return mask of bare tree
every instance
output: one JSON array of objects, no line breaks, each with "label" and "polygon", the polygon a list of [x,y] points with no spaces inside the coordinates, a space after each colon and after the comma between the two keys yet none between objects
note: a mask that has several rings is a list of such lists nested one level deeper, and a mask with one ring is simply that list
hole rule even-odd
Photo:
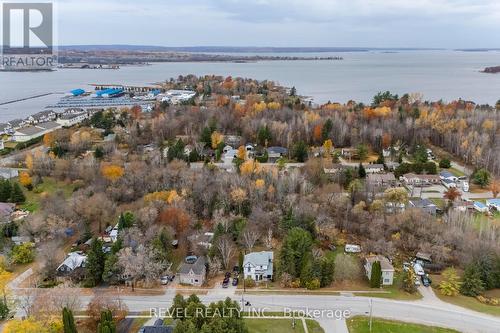
[{"label": "bare tree", "polygon": [[260,233],[253,227],[246,227],[244,231],[243,232],[242,236],[244,244],[247,250],[251,250],[254,246],[256,242],[259,238],[260,237]]},{"label": "bare tree", "polygon": [[272,248],[273,232],[272,228],[269,227],[267,231],[267,234],[265,240],[265,244],[267,249],[271,249]]},{"label": "bare tree", "polygon": [[223,268],[227,269],[229,267],[229,263],[236,251],[236,249],[233,242],[229,237],[225,236],[219,239],[216,246],[220,256]]}]

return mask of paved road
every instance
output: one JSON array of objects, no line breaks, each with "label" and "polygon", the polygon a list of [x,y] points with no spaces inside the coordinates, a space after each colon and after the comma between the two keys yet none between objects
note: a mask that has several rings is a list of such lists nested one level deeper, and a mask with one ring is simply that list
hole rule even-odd
[{"label": "paved road", "polygon": [[[379,298],[372,298],[372,306],[373,316],[451,328],[464,332],[483,333],[498,333],[500,326],[500,318],[475,312],[435,300],[429,301],[425,299],[418,301],[397,301]],[[352,315],[367,315],[370,310],[370,298],[362,297],[328,296],[324,295],[245,295],[245,300],[250,302],[255,309],[263,309],[267,311],[310,311],[319,310],[321,315],[318,320],[327,332],[344,332],[345,323],[341,314],[347,310]],[[125,296],[121,297],[130,310],[135,312],[148,311],[153,308],[166,310],[171,306],[172,292],[167,295],[159,296]],[[205,303],[217,301],[226,297],[213,294],[199,297]],[[81,298],[84,305],[91,299],[87,296]],[[239,297],[233,299],[240,301]],[[336,320],[337,315],[341,320]]]}]

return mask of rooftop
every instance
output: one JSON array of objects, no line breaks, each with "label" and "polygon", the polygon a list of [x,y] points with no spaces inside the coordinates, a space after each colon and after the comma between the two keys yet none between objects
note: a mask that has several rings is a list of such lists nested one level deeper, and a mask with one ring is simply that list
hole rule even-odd
[{"label": "rooftop", "polygon": [[198,257],[196,261],[193,264],[183,263],[179,271],[180,274],[188,274],[192,269],[195,274],[201,274],[205,268],[206,260],[204,257]]},{"label": "rooftop", "polygon": [[366,258],[366,262],[372,264],[377,261],[380,262],[381,268],[384,271],[394,271],[394,268],[390,262],[385,256],[380,255],[377,255],[369,257]]}]

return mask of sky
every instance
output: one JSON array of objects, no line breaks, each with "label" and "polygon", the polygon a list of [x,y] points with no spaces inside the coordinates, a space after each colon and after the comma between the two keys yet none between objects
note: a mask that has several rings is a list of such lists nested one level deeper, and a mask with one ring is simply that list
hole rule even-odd
[{"label": "sky", "polygon": [[121,44],[175,46],[263,46],[286,47],[314,46],[331,47],[396,47],[463,48],[500,48],[500,0],[163,0],[56,0],[59,45],[90,44]]}]

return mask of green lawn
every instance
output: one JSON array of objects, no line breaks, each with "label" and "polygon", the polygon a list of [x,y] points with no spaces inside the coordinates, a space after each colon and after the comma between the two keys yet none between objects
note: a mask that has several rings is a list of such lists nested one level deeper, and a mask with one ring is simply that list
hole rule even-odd
[{"label": "green lawn", "polygon": [[[443,328],[421,325],[389,320],[374,318],[372,322],[372,332],[375,333],[442,333],[458,333],[458,331]],[[350,333],[369,333],[369,319],[366,317],[354,317],[346,321]]]},{"label": "green lawn", "polygon": [[451,173],[457,177],[459,177],[466,176],[464,172],[456,168],[452,167],[449,168],[445,170],[447,170]]},{"label": "green lawn", "polygon": [[[245,319],[245,322],[248,328],[249,333],[304,333],[303,324],[300,319],[295,319],[295,328],[292,328],[292,319]],[[321,331],[313,331],[317,332],[321,333]]]},{"label": "green lawn", "polygon": [[34,212],[38,210],[40,206],[41,198],[46,195],[54,193],[58,190],[61,190],[66,198],[70,197],[75,188],[74,184],[58,181],[52,178],[44,177],[43,182],[34,187],[32,191],[23,188],[24,193],[26,197],[26,202],[20,208],[25,209],[31,212]]},{"label": "green lawn", "polygon": [[306,319],[306,325],[308,329],[309,333],[324,333],[324,331],[323,329],[317,321],[310,319]]},{"label": "green lawn", "polygon": [[[473,297],[463,296],[465,295],[449,296],[443,296],[437,288],[442,278],[440,275],[431,275],[433,283],[434,292],[438,298],[445,302],[449,303],[479,312],[495,316],[500,316],[500,306],[498,306],[483,304]],[[489,291],[489,295],[497,297],[497,290]]]},{"label": "green lawn", "polygon": [[399,287],[401,284],[401,274],[396,273],[394,277],[393,285],[389,286],[385,286],[379,289],[380,291],[384,291],[387,293],[374,293],[376,292],[370,293],[371,292],[363,293],[354,293],[358,296],[372,297],[392,299],[399,300],[415,300],[422,299],[420,293],[411,294],[406,292]]}]

